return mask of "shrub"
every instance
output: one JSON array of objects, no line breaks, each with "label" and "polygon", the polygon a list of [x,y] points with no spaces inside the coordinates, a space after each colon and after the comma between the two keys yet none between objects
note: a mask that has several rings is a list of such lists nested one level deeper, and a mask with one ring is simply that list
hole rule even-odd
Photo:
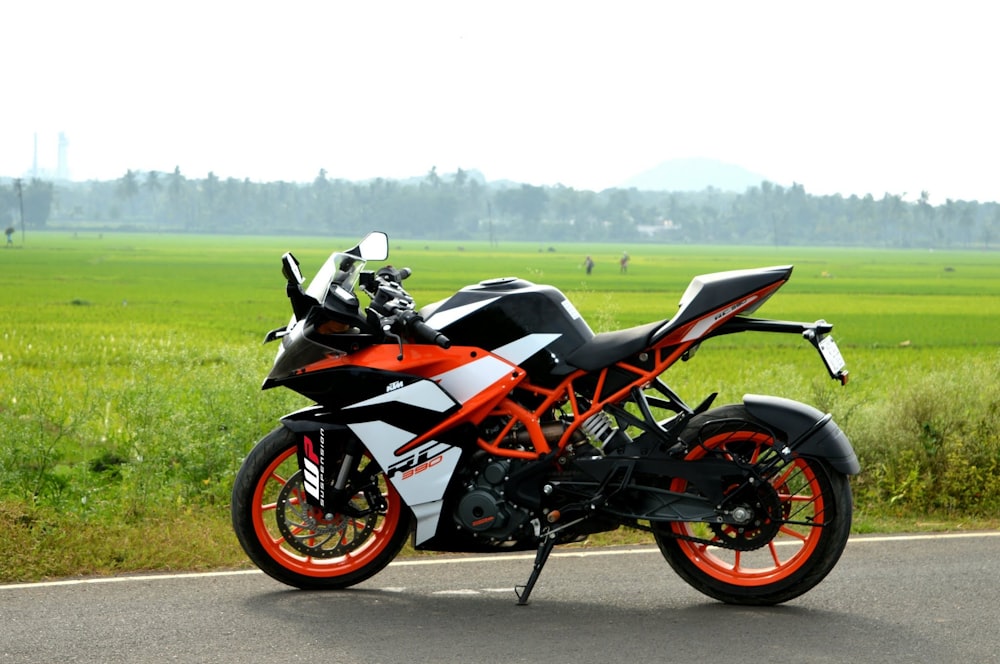
[{"label": "shrub", "polygon": [[885,505],[911,512],[943,511],[978,516],[995,515],[1000,507],[1000,386],[995,378],[1000,368],[1000,358],[994,357],[982,362],[969,361],[961,365],[923,375],[910,376],[892,392],[892,398],[874,402],[854,414],[848,431],[863,464],[863,473],[855,483],[859,502]]}]

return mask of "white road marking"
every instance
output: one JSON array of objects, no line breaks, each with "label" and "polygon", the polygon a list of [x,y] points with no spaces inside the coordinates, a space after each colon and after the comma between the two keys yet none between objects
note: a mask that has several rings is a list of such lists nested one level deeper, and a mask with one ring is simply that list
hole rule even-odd
[{"label": "white road marking", "polygon": [[[204,578],[263,574],[258,570],[235,570],[229,571],[101,577],[26,583],[0,584],[0,591],[95,584],[169,580],[195,578]],[[976,532],[911,534],[907,535],[868,535],[852,536],[847,544],[875,544],[899,541],[920,541],[1000,537],[1000,531],[980,531]],[[431,556],[401,559],[390,563],[390,567],[455,564],[518,560],[534,560],[534,551],[518,554],[500,554],[459,557],[445,556]],[[658,547],[647,545],[638,545],[630,548],[601,548],[560,551],[552,553],[553,558],[580,558],[598,556],[614,556],[659,553]],[[404,592],[404,588],[391,587],[382,589],[387,592]],[[483,592],[509,592],[509,589],[483,589]],[[477,593],[473,591],[439,591],[444,592]]]},{"label": "white road marking", "polygon": [[39,588],[107,583],[120,583],[138,581],[152,581],[172,579],[201,578],[242,575],[261,574],[260,570],[239,570],[233,571],[198,573],[165,574],[101,577],[79,579],[70,579],[54,581],[29,583],[19,583],[4,585],[0,585],[0,591],[7,590],[30,588]]}]

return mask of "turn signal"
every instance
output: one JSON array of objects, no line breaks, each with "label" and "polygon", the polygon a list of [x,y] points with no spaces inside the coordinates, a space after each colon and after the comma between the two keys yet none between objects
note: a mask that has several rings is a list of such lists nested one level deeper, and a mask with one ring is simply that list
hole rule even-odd
[{"label": "turn signal", "polygon": [[338,321],[327,321],[317,326],[317,331],[321,334],[334,334],[346,332],[350,327],[349,325]]}]

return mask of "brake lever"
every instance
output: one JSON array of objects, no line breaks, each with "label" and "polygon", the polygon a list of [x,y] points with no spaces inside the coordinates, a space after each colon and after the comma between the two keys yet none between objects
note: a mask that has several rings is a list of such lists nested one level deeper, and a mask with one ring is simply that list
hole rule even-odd
[{"label": "brake lever", "polygon": [[391,324],[385,324],[382,329],[385,336],[396,341],[399,351],[397,357],[397,361],[401,361],[404,359],[403,342],[402,337],[391,331]]}]

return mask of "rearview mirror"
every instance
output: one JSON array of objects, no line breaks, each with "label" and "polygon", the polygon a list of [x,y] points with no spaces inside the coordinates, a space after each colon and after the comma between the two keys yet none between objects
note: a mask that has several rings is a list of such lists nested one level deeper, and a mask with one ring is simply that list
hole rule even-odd
[{"label": "rearview mirror", "polygon": [[371,232],[360,242],[358,246],[348,252],[366,261],[379,261],[387,259],[388,255],[388,236],[383,232]]}]

